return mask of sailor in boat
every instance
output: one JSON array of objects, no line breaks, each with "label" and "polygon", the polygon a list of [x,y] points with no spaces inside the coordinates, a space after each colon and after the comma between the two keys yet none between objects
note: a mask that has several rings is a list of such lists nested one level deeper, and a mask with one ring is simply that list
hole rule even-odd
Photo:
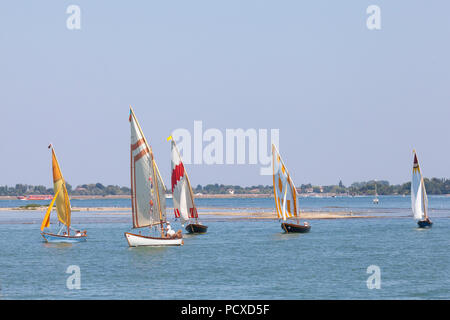
[{"label": "sailor in boat", "polygon": [[172,229],[169,222],[167,222],[166,237],[170,238],[175,239],[179,238],[180,240],[182,237],[182,232],[183,231],[179,230],[176,232]]},{"label": "sailor in boat", "polygon": [[85,229],[82,233],[79,229],[78,231],[77,229],[76,234],[75,236],[79,237],[84,236],[86,236],[86,231]]},{"label": "sailor in boat", "polygon": [[173,238],[176,233],[175,232],[171,227],[169,222],[167,222],[167,231],[166,233],[169,238]]}]

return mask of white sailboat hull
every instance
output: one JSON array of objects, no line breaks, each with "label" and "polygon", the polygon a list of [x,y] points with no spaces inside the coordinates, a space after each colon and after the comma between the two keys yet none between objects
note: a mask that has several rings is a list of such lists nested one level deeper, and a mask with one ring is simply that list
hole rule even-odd
[{"label": "white sailboat hull", "polygon": [[125,233],[125,237],[130,247],[147,246],[153,246],[157,247],[166,246],[180,246],[184,244],[184,243],[183,239],[162,238],[145,236],[141,235],[138,235],[130,233]]},{"label": "white sailboat hull", "polygon": [[72,243],[84,242],[88,239],[86,235],[78,236],[67,236],[42,232],[41,233],[41,234],[46,242],[70,243]]}]

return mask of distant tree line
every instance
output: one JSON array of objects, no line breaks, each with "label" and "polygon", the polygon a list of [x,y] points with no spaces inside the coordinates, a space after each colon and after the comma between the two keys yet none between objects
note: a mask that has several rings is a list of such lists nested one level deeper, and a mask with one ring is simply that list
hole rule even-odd
[{"label": "distant tree line", "polygon": [[[387,181],[372,181],[363,182],[356,182],[347,187],[340,181],[337,185],[320,186],[309,184],[303,184],[297,187],[298,194],[321,194],[375,195],[375,189],[378,195],[410,195],[411,182],[396,185],[392,185]],[[195,194],[266,194],[270,195],[274,193],[272,185],[259,185],[244,187],[235,185],[213,184],[209,184],[204,186],[198,185],[192,190]],[[100,183],[79,185],[74,190],[71,185],[66,182],[67,191],[71,195],[83,195],[87,196],[92,195],[100,196],[113,195],[130,195],[131,191],[129,187],[122,187],[115,185],[111,185],[105,186]],[[53,188],[47,188],[41,185],[35,186],[24,184],[16,184],[16,187],[0,186],[0,196],[52,195],[54,192]],[[431,178],[433,179],[424,178],[426,189],[428,194],[440,195],[441,194],[450,194],[450,179]],[[170,188],[167,188],[167,192],[170,193]]]},{"label": "distant tree line", "polygon": [[[337,185],[320,186],[309,184],[303,184],[296,187],[299,194],[321,194],[375,195],[375,191],[379,195],[410,195],[411,182],[396,185],[392,185],[387,181],[371,181],[354,183],[347,187],[340,181]],[[203,187],[199,185],[194,189],[194,193],[211,194],[225,194],[229,193],[240,194],[273,194],[273,185],[244,187],[238,186],[218,184],[210,184]],[[441,194],[450,194],[450,179],[442,179],[434,178],[430,179],[424,178],[426,189],[428,194],[440,195]]]},{"label": "distant tree line", "polygon": [[[390,185],[388,181],[371,181],[367,182],[354,183],[349,187],[347,188],[349,194],[358,195],[375,195],[375,184],[377,194],[382,195],[409,195],[411,190],[411,182],[407,182],[399,185]],[[450,179],[446,179],[432,178],[433,179],[424,178],[425,187],[428,194],[439,195],[450,194]]]},{"label": "distant tree line", "polygon": [[[89,184],[85,184],[78,186],[74,189],[67,181],[66,186],[67,190],[70,195],[99,195],[103,196],[110,195],[128,195],[131,193],[130,188],[126,187],[122,187],[115,185],[111,185],[105,186],[101,183]],[[24,184],[16,184],[16,187],[0,186],[0,196],[15,196],[38,195],[50,195],[54,194],[53,188],[48,188],[44,186],[40,185],[36,186]]]}]

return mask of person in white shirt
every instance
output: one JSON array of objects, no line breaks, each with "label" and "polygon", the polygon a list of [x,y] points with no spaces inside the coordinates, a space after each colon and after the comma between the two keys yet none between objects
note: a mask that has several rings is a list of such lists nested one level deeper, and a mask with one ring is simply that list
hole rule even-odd
[{"label": "person in white shirt", "polygon": [[167,235],[171,238],[175,235],[175,231],[173,230],[172,229],[169,223],[167,223]]}]

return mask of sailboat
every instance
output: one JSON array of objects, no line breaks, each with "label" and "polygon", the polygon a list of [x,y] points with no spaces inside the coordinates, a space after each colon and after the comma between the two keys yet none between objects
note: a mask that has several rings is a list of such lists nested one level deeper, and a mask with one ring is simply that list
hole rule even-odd
[{"label": "sailboat", "polygon": [[[280,227],[287,233],[305,233],[310,231],[311,227],[307,221],[302,225],[299,224],[300,212],[297,205],[297,191],[294,184],[278,151],[274,144],[272,144],[273,168],[273,185],[275,202],[278,218],[283,220]],[[287,222],[287,219],[296,217],[297,223],[293,223]]]},{"label": "sailboat", "polygon": [[[53,199],[50,204],[45,215],[41,225],[41,234],[46,242],[82,242],[87,240],[86,230],[82,232],[76,231],[71,234],[71,207],[65,181],[62,175],[53,146],[51,144],[49,147],[52,151],[52,165],[54,188],[55,193]],[[60,224],[62,225],[57,233],[44,232],[45,228],[48,228],[50,224],[50,215],[55,202],[56,206],[57,216]]]},{"label": "sailboat", "polygon": [[374,204],[378,204],[379,202],[377,191],[377,184],[375,180],[375,199],[374,197],[373,202]]},{"label": "sailboat", "polygon": [[186,224],[185,230],[189,233],[206,233],[209,228],[198,221],[198,214],[197,209],[194,203],[194,196],[188,175],[175,142],[171,136],[167,139],[171,142],[171,161],[172,171],[171,180],[174,209],[175,218],[180,218],[183,225]]},{"label": "sailboat", "polygon": [[153,152],[147,141],[139,124],[133,110],[130,105],[130,113],[129,120],[131,128],[131,192],[133,228],[149,228],[150,233],[156,233],[155,235],[143,236],[140,231],[138,234],[134,233],[125,232],[125,237],[130,247],[145,246],[179,246],[183,244],[181,230],[174,234],[166,217],[166,201],[165,197],[166,189],[155,161]]},{"label": "sailboat", "polygon": [[422,176],[416,152],[413,149],[414,158],[413,167],[413,171],[411,185],[411,196],[412,210],[414,219],[418,220],[418,224],[419,228],[427,228],[431,227],[433,223],[431,221],[428,215],[428,200],[423,177]]}]

